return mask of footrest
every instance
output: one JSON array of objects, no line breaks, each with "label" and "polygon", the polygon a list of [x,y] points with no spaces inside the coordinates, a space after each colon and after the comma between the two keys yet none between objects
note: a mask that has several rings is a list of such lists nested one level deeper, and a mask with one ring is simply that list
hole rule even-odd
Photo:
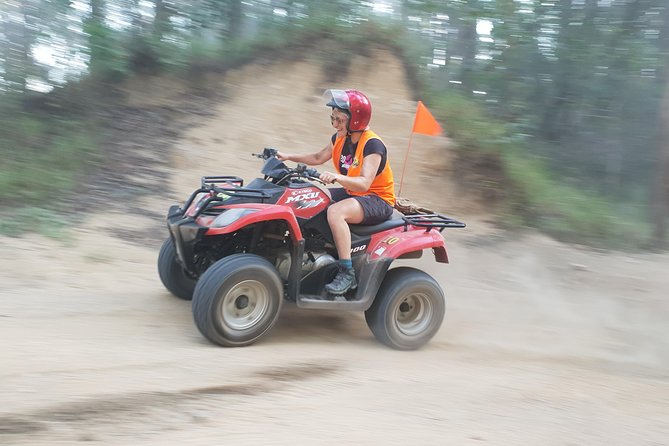
[{"label": "footrest", "polygon": [[354,311],[366,310],[365,304],[359,300],[334,300],[333,296],[311,295],[305,295],[303,294],[298,296],[296,303],[299,308],[315,309],[349,310]]}]

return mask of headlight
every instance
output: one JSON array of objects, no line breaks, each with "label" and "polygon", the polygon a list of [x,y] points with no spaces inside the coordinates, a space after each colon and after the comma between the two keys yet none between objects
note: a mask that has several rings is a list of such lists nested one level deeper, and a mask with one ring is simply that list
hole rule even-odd
[{"label": "headlight", "polygon": [[226,210],[216,217],[212,223],[210,227],[224,227],[233,223],[244,216],[258,211],[257,209],[241,208],[235,208]]}]

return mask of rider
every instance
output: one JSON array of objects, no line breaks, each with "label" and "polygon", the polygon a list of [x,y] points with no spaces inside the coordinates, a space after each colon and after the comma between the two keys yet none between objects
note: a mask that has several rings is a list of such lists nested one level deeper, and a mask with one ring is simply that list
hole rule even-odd
[{"label": "rider", "polygon": [[395,201],[393,174],[388,159],[386,146],[376,134],[368,128],[371,115],[371,104],[367,96],[358,90],[328,90],[324,93],[328,100],[327,105],[333,110],[330,119],[332,125],[337,131],[326,146],[320,151],[305,155],[290,154],[277,152],[277,158],[310,165],[321,165],[332,158],[336,173],[322,172],[319,179],[328,184],[337,182],[344,187],[330,189],[333,204],[328,208],[327,217],[333,236],[339,259],[339,270],[337,276],[325,288],[331,295],[342,295],[350,289],[355,289],[357,284],[351,258],[351,234],[348,224],[364,224],[371,225],[383,222],[391,217]]}]

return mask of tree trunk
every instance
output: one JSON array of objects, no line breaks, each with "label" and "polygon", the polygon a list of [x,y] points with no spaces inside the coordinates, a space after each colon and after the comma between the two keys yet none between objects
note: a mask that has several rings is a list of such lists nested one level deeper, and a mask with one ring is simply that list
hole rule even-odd
[{"label": "tree trunk", "polygon": [[105,16],[105,0],[91,0],[90,4],[91,8],[91,13],[86,22],[85,29],[88,35],[88,43],[90,52],[89,67],[90,72],[93,77],[103,74],[105,61],[105,47],[109,44],[105,30],[104,24]]},{"label": "tree trunk", "polygon": [[[457,30],[453,38],[449,34],[446,38],[446,65],[454,64],[453,72],[462,83],[463,90],[469,95],[474,88],[474,82],[472,78],[475,66],[475,58],[477,51],[477,46],[476,13],[475,2],[470,2],[454,7],[449,13],[449,24]],[[459,68],[455,64],[458,57],[460,59]]]},{"label": "tree trunk", "polygon": [[169,21],[171,13],[167,6],[163,0],[155,0],[155,13],[153,25],[153,35],[156,42],[160,42],[165,34],[169,31],[170,26]]},{"label": "tree trunk", "polygon": [[669,217],[669,78],[666,84],[660,112],[660,118],[659,127],[660,131],[659,140],[659,152],[657,168],[655,175],[651,200],[652,217],[654,229],[653,238],[657,247],[666,247],[667,218]]},{"label": "tree trunk", "polygon": [[231,0],[229,6],[230,7],[228,19],[228,25],[229,37],[232,39],[237,39],[241,37],[243,19],[243,15],[242,4],[241,0]]},{"label": "tree trunk", "polygon": [[[34,18],[29,11],[35,7],[31,2],[11,2],[4,8],[7,13],[2,15],[1,27],[0,31],[4,33],[7,40],[7,44],[5,48],[4,63],[5,77],[10,91],[21,93],[26,92],[27,79],[31,71],[33,63],[30,53],[31,47],[35,37],[35,33],[31,31],[31,26],[34,25]],[[21,20],[16,20],[18,16]]]}]

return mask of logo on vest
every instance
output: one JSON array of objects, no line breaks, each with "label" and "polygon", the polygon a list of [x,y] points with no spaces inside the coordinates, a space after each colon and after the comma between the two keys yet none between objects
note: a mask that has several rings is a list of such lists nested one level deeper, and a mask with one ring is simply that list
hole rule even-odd
[{"label": "logo on vest", "polygon": [[351,155],[341,155],[340,158],[340,164],[342,169],[346,170],[350,169],[350,168],[355,161],[352,157]]}]

